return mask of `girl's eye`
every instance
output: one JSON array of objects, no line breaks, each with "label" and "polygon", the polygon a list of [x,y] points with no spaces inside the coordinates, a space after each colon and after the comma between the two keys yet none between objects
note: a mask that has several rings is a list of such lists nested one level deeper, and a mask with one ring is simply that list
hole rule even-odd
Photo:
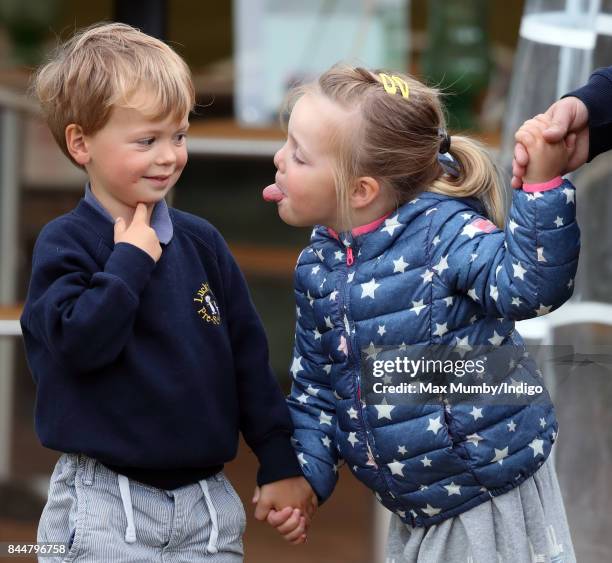
[{"label": "girl's eye", "polygon": [[187,136],[186,133],[179,133],[181,134],[177,134],[175,138],[177,143],[180,144],[182,144],[185,140]]},{"label": "girl's eye", "polygon": [[304,161],[303,161],[298,157],[296,152],[293,152],[292,155],[292,159],[299,165],[305,164]]},{"label": "girl's eye", "polygon": [[137,143],[143,146],[151,146],[155,140],[154,138],[148,138],[144,139],[141,139],[137,141]]}]

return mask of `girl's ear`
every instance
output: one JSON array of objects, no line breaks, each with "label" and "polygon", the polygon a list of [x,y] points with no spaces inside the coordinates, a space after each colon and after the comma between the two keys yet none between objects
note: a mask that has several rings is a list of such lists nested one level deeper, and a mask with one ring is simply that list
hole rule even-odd
[{"label": "girl's ear", "polygon": [[67,149],[71,156],[79,165],[83,166],[89,162],[91,158],[82,128],[78,125],[73,123],[68,125],[65,130],[65,137]]},{"label": "girl's ear", "polygon": [[356,180],[350,194],[350,204],[352,209],[361,209],[369,205],[377,198],[381,191],[381,187],[378,181],[371,177],[361,177]]}]

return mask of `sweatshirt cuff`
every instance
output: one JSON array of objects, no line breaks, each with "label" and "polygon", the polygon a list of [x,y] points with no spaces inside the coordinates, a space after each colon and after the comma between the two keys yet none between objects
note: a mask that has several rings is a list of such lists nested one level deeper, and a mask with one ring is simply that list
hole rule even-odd
[{"label": "sweatshirt cuff", "polygon": [[528,193],[539,192],[550,190],[558,187],[563,184],[563,179],[560,175],[551,180],[541,183],[523,183],[523,191]]},{"label": "sweatshirt cuff", "polygon": [[138,297],[148,282],[151,274],[156,264],[155,260],[144,251],[134,245],[127,243],[117,243],[112,252],[105,265],[104,272],[108,274],[113,275],[121,279],[136,296]]},{"label": "sweatshirt cuff", "polygon": [[259,461],[260,465],[257,475],[257,484],[260,486],[270,483],[288,478],[304,476],[297,458],[295,451],[291,444],[289,435],[285,434],[277,434],[270,437],[265,441],[253,449]]},{"label": "sweatshirt cuff", "polygon": [[588,110],[589,144],[588,162],[603,152],[605,152],[611,148],[610,131],[611,124],[609,106],[609,100],[612,93],[612,79],[604,69],[598,69],[591,76],[587,84],[567,94],[562,97],[576,97],[584,103]]}]

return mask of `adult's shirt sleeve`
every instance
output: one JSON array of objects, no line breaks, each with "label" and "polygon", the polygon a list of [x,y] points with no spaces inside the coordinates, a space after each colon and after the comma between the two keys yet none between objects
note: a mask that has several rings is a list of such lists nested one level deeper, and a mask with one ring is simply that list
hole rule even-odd
[{"label": "adult's shirt sleeve", "polygon": [[598,155],[612,149],[612,67],[597,69],[591,76],[588,83],[580,88],[571,92],[564,97],[570,96],[579,98],[586,106],[588,110],[589,142],[589,153],[588,158],[589,162]]}]

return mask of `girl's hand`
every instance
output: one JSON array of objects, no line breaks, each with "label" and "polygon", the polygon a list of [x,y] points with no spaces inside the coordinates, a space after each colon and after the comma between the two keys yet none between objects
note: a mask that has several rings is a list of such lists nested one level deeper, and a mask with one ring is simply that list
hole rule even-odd
[{"label": "girl's hand", "polygon": [[516,141],[523,145],[529,155],[529,160],[523,182],[528,183],[544,183],[564,173],[574,152],[576,143],[576,134],[571,134],[557,142],[549,142],[545,140],[543,133],[553,122],[549,118],[542,114],[532,119],[525,121],[515,136]]},{"label": "girl's hand", "polygon": [[307,536],[306,532],[307,526],[306,518],[302,516],[300,510],[296,508],[287,507],[280,511],[277,511],[273,509],[269,512],[266,521],[280,533],[284,539],[294,545],[302,544],[306,542]]}]

